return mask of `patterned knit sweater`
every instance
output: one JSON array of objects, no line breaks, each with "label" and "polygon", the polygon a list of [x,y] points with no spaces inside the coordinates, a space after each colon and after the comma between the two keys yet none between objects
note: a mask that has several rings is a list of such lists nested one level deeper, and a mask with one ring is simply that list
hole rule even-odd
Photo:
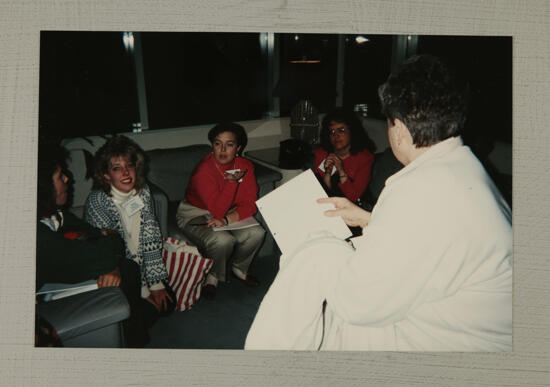
[{"label": "patterned knit sweater", "polygon": [[127,245],[125,233],[122,225],[121,218],[113,199],[103,192],[99,190],[95,190],[90,193],[86,201],[84,218],[86,222],[97,228],[113,230],[117,231],[125,242],[126,254],[126,258],[132,259],[141,266],[141,280],[142,286],[146,285],[151,286],[167,279],[168,275],[162,257],[162,236],[158,222],[155,216],[152,203],[152,199],[149,187],[145,186],[138,195],[143,199],[144,206],[141,211],[141,226],[139,236],[139,245],[137,254],[132,255]]}]

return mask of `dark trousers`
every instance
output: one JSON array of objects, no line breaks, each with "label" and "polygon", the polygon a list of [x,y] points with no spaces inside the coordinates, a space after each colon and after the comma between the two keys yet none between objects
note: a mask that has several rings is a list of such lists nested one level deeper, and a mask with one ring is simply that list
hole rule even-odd
[{"label": "dark trousers", "polygon": [[[159,313],[155,307],[149,302],[141,297],[141,292],[140,269],[139,265],[133,261],[128,259],[122,259],[119,265],[121,277],[121,289],[124,293],[130,306],[130,317],[123,322],[123,326],[126,346],[132,348],[143,348],[150,340],[148,330],[158,319]],[[170,313],[174,310],[176,297],[172,289],[165,285],[166,289],[174,301],[169,305],[167,309],[162,315],[166,315]]]}]

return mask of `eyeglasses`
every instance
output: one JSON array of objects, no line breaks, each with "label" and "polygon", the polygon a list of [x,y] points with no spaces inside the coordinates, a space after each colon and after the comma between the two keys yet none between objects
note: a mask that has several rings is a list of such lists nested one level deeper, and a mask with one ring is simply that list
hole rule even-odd
[{"label": "eyeglasses", "polygon": [[341,127],[334,130],[335,129],[330,129],[328,132],[330,136],[332,136],[336,134],[336,133],[341,134],[342,134],[348,131],[349,129],[346,127]]}]

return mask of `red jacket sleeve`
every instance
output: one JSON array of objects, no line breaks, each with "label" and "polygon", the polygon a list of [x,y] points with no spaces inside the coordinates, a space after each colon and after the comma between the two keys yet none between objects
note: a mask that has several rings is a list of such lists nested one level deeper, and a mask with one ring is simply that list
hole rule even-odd
[{"label": "red jacket sleeve", "polygon": [[344,169],[349,178],[343,183],[337,183],[340,189],[349,200],[354,202],[362,195],[371,179],[371,171],[374,160],[374,155],[367,151],[359,153],[356,156],[349,160],[349,163],[345,163]]},{"label": "red jacket sleeve", "polygon": [[257,210],[255,203],[257,199],[258,187],[255,176],[253,163],[245,159],[238,159],[242,163],[239,168],[246,168],[247,170],[242,182],[239,185],[235,201],[236,210],[239,215],[239,221],[255,214]]},{"label": "red jacket sleeve", "polygon": [[191,177],[187,194],[187,200],[193,205],[207,210],[216,218],[220,219],[224,217],[233,202],[238,185],[238,183],[232,182],[225,180],[220,176],[216,176],[217,171],[211,171],[207,163],[202,163]]}]

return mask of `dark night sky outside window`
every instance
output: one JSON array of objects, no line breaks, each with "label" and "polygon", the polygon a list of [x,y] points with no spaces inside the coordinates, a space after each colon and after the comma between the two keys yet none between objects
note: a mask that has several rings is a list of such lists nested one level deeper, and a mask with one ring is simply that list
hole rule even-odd
[{"label": "dark night sky outside window", "polygon": [[125,51],[121,32],[50,32],[41,33],[40,84],[40,101],[39,112],[40,134],[44,136],[63,138],[131,131],[132,124],[138,120],[135,68],[130,54]]},{"label": "dark night sky outside window", "polygon": [[[261,33],[181,33],[141,32],[140,37],[145,86],[138,95],[147,97],[148,130],[198,125],[209,125],[222,121],[242,121],[266,118],[269,108],[268,77],[278,78],[271,97],[279,99],[280,115],[285,117],[300,99],[310,99],[321,114],[335,107],[337,94],[338,34],[276,34],[276,64],[274,74],[268,74],[268,57],[260,41]],[[140,120],[135,64],[141,59],[124,48],[121,32],[42,31],[40,43],[39,137],[68,138],[132,131],[132,125]],[[512,143],[512,37],[446,36],[418,36],[417,54],[433,54],[443,59],[470,85],[471,95],[469,116],[465,130],[465,140],[479,147],[496,140]],[[356,34],[344,36],[343,105],[350,108],[359,103],[367,103],[369,117],[380,118],[377,89],[391,71],[395,37],[387,35],[363,35],[370,40],[360,46],[355,42]],[[295,59],[319,59],[320,63],[289,63]]]},{"label": "dark night sky outside window", "polygon": [[356,42],[356,35],[347,35],[345,41],[345,59],[344,106],[351,108],[357,104],[362,104],[366,103],[368,107],[368,116],[374,118],[383,118],[380,112],[380,105],[377,92],[378,86],[385,82],[391,70],[392,50],[392,36],[388,35],[363,35],[369,40],[360,44]]},{"label": "dark night sky outside window", "polygon": [[468,83],[470,87],[470,97],[469,112],[464,135],[467,140],[476,143],[497,140],[512,143],[512,37],[438,36],[419,36],[418,54],[431,54],[439,57],[447,63],[456,73],[460,78]]},{"label": "dark night sky outside window", "polygon": [[157,129],[202,124],[211,124],[222,121],[242,121],[262,118],[267,109],[267,63],[260,49],[259,33],[142,33],[144,65],[149,116],[149,125],[151,129]]}]

